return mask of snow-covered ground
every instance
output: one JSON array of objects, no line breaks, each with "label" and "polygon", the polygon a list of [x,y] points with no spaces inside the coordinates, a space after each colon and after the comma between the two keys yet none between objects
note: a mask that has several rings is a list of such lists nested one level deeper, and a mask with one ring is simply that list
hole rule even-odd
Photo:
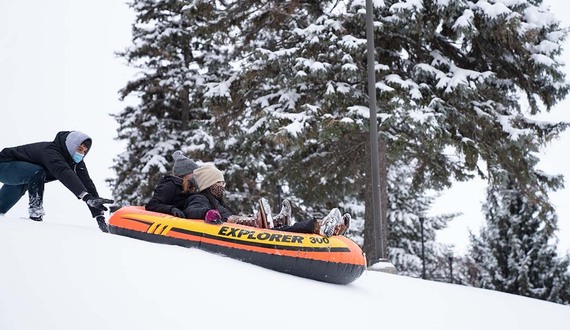
[{"label": "snow-covered ground", "polygon": [[503,330],[570,329],[570,307],[508,294],[370,271],[349,285],[334,285],[284,274],[199,250],[151,243],[100,232],[84,210],[75,220],[57,221],[53,214],[43,224],[8,215],[0,218],[0,330],[129,329],[327,329],[382,329],[461,330],[499,329]]}]

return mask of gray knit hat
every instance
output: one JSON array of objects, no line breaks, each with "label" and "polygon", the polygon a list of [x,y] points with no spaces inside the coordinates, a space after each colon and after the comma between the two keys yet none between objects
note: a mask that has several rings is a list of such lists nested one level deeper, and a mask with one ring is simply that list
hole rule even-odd
[{"label": "gray knit hat", "polygon": [[181,177],[193,172],[198,166],[194,161],[183,155],[183,154],[180,150],[173,152],[174,164],[172,171],[174,175]]},{"label": "gray knit hat", "polygon": [[213,165],[206,165],[196,169],[194,172],[194,176],[198,184],[199,190],[202,191],[208,188],[214,184],[219,181],[225,181],[224,178],[223,173]]}]

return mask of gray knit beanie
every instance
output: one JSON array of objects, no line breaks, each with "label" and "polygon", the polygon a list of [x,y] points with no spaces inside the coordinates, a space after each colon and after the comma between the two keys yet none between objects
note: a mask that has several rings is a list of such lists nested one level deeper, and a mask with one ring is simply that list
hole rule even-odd
[{"label": "gray knit beanie", "polygon": [[224,178],[223,173],[213,165],[206,165],[196,169],[194,172],[194,176],[198,184],[199,190],[202,191],[208,188],[214,184],[219,181],[225,181]]},{"label": "gray knit beanie", "polygon": [[77,149],[81,144],[85,144],[87,146],[88,150],[91,146],[92,141],[90,137],[86,134],[82,132],[78,131],[72,131],[67,135],[66,140],[66,147],[69,154],[72,158]]},{"label": "gray knit beanie", "polygon": [[183,154],[180,150],[173,152],[174,164],[172,171],[174,175],[177,176],[182,177],[192,172],[199,167],[194,161],[183,155]]}]

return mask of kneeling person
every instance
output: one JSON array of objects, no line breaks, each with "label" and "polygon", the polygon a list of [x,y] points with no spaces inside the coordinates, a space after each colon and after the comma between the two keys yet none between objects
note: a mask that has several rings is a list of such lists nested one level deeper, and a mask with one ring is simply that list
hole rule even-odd
[{"label": "kneeling person", "polygon": [[0,182],[4,183],[0,190],[0,215],[8,212],[27,191],[29,196],[29,218],[36,221],[42,221],[45,213],[43,207],[44,184],[48,182],[58,180],[78,198],[86,202],[93,216],[97,221],[99,228],[104,232],[109,232],[105,221],[104,212],[108,210],[104,205],[115,202],[113,200],[100,198],[93,182],[89,175],[84,159],[92,144],[92,139],[84,133],[79,131],[63,131],[58,133],[52,142],[38,142],[14,147],[4,148],[0,153]]}]

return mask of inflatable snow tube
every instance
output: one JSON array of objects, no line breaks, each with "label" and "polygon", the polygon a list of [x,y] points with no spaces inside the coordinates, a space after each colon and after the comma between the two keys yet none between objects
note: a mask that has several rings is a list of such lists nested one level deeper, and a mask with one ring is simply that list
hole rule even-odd
[{"label": "inflatable snow tube", "polygon": [[109,220],[109,228],[111,233],[152,242],[198,248],[207,251],[217,253],[246,262],[277,271],[320,281],[338,284],[348,284],[360,277],[366,268],[365,255],[357,244],[344,236],[335,236],[328,238],[319,235],[277,231],[225,223],[220,225],[208,224],[201,220],[179,218],[165,214],[147,211],[142,206],[128,206],[115,211]]}]

